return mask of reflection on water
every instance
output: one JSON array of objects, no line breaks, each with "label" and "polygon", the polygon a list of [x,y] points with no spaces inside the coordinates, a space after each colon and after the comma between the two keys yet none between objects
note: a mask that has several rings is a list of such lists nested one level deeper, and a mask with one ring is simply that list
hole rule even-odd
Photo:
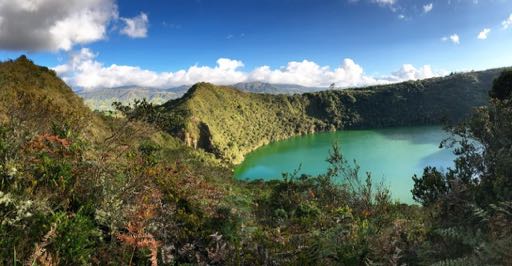
[{"label": "reflection on water", "polygon": [[439,148],[439,143],[449,135],[440,127],[430,126],[428,127],[413,127],[370,130],[356,130],[320,133],[293,138],[264,146],[249,154],[244,162],[235,169],[235,176],[240,179],[262,179],[266,180],[279,179],[284,172],[292,172],[301,165],[300,173],[316,175],[324,172],[328,165],[326,161],[330,147],[336,142],[340,144],[345,159],[349,161],[356,160],[361,167],[361,174],[369,171],[377,182],[383,182],[391,190],[393,197],[404,202],[412,202],[411,190],[413,185],[411,177],[415,174],[421,175],[424,167],[429,165],[444,169],[452,166],[454,157],[450,150]]}]

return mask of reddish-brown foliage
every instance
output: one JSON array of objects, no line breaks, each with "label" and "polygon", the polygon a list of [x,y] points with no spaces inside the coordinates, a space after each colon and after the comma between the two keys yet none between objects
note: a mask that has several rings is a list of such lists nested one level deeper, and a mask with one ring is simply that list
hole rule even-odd
[{"label": "reddish-brown foliage", "polygon": [[160,206],[161,193],[157,189],[153,188],[145,187],[141,193],[137,197],[133,211],[130,213],[129,220],[126,226],[127,233],[120,233],[116,236],[120,241],[136,250],[137,249],[147,249],[151,252],[150,259],[152,266],[157,266],[157,255],[160,244],[151,233],[146,232],[146,228],[154,217],[156,216]]},{"label": "reddish-brown foliage", "polygon": [[72,144],[71,140],[66,138],[62,138],[56,135],[45,133],[35,136],[31,141],[27,143],[26,148],[27,152],[45,152],[51,155],[58,155],[66,157],[71,155],[69,148]]}]

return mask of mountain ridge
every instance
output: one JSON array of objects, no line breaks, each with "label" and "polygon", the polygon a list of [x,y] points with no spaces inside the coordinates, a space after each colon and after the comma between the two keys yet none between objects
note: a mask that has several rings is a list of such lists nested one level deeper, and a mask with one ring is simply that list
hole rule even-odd
[{"label": "mountain ridge", "polygon": [[[138,86],[124,86],[108,88],[103,88],[92,90],[84,90],[75,92],[86,101],[85,102],[91,109],[98,110],[112,110],[112,102],[120,102],[124,104],[131,104],[135,100],[140,100],[144,99],[154,104],[161,104],[169,100],[175,99],[183,96],[192,85],[183,85],[175,87],[167,88],[162,88]],[[295,84],[275,84],[264,82],[255,81],[251,82],[244,82],[228,85],[244,91],[256,93],[283,94],[289,94],[311,92],[327,89],[322,87],[308,87]]]},{"label": "mountain ridge", "polygon": [[70,87],[62,80],[57,75],[54,71],[46,67],[36,65],[24,55],[15,60],[10,60],[0,63],[0,124],[10,122],[43,131],[48,131],[57,124],[63,125],[70,129],[83,128],[84,134],[94,138],[106,135],[107,130],[102,120],[93,114],[80,97],[76,95]]},{"label": "mountain ridge", "polygon": [[485,105],[488,99],[488,89],[492,86],[492,81],[503,69],[489,70],[454,74],[444,77],[385,85],[288,95],[284,94],[265,94],[245,92],[230,86],[218,86],[207,83],[199,83],[193,86],[182,98],[170,101],[159,107],[160,112],[168,113],[172,116],[182,116],[181,132],[173,132],[190,146],[201,148],[214,154],[218,157],[235,164],[240,163],[247,153],[266,143],[294,136],[322,131],[333,130],[418,125],[440,124],[444,121],[458,122],[476,107]]},{"label": "mountain ridge", "polygon": [[[108,88],[103,88],[92,90],[88,90],[76,91],[77,94],[84,99],[85,103],[92,109],[101,111],[108,110],[112,110],[112,102],[120,102],[124,104],[131,104],[136,100],[140,100],[145,99],[149,102],[155,104],[162,104],[166,101],[182,97],[193,84],[167,88],[163,88],[139,86],[133,85]],[[409,81],[398,82],[387,84],[358,87],[340,88],[316,86],[304,86],[296,84],[272,83],[260,81],[250,81],[237,83],[229,85],[222,85],[233,87],[240,90],[254,93],[279,94],[299,94],[331,90],[352,89],[391,85],[406,82],[411,82],[416,80],[407,80]],[[476,73],[503,69],[505,68],[498,68],[479,71],[475,71],[455,73],[449,75],[458,75],[468,73]]]}]

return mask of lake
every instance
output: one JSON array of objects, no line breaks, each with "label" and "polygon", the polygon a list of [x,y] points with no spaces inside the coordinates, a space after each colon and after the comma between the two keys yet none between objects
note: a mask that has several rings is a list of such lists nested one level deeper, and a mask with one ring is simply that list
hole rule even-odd
[{"label": "lake", "polygon": [[450,134],[437,126],[429,126],[427,127],[409,127],[367,130],[351,130],[320,133],[295,137],[264,146],[248,154],[243,163],[235,169],[235,178],[246,180],[262,179],[268,180],[281,178],[284,172],[292,172],[300,167],[300,172],[313,175],[324,173],[329,165],[326,161],[331,145],[336,142],[340,145],[343,156],[349,162],[356,160],[361,169],[361,176],[365,179],[365,172],[370,171],[375,182],[382,182],[390,189],[393,198],[407,203],[413,203],[411,191],[414,184],[411,177],[415,174],[421,175],[425,166],[434,166],[443,169],[453,166],[453,161],[455,157],[450,149],[440,149],[438,144]]}]

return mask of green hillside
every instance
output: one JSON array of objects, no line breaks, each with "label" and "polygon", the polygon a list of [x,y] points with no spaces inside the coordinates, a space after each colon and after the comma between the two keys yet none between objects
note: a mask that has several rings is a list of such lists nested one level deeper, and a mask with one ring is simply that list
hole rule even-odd
[{"label": "green hillside", "polygon": [[485,105],[488,99],[487,91],[500,69],[486,71],[455,74],[446,77],[381,86],[290,95],[258,94],[243,92],[234,88],[203,83],[196,84],[180,99],[171,101],[159,107],[159,111],[173,117],[182,116],[182,127],[168,129],[184,140],[189,146],[198,147],[215,154],[220,158],[233,163],[241,163],[245,154],[264,144],[292,136],[320,131],[359,128],[369,128],[414,125],[440,124],[444,122],[457,122],[469,115],[474,107]]},{"label": "green hillside", "polygon": [[0,64],[0,122],[4,122],[20,123],[24,126],[33,130],[42,131],[46,131],[56,124],[68,127],[76,130],[80,129],[83,133],[89,137],[100,137],[106,135],[106,129],[102,121],[90,111],[81,98],[76,95],[61,79],[57,77],[55,72],[46,67],[36,66],[24,56],[16,60],[4,62]]},{"label": "green hillside", "polygon": [[[184,146],[181,141],[142,122],[107,116],[91,111],[75,93],[49,68],[38,66],[24,56],[12,61],[0,62],[0,265],[83,265],[113,263],[117,265],[128,265],[122,242],[116,238],[134,221],[134,212],[144,206],[142,196],[146,193],[173,202],[185,202],[192,210],[176,220],[189,226],[197,226],[211,220],[217,208],[228,204],[230,199],[224,197],[228,187],[236,186],[230,178],[231,172],[210,154]],[[186,241],[191,237],[197,239],[198,235],[192,237],[190,233],[184,232],[175,237],[175,241]],[[136,266],[146,260],[146,254],[141,254]],[[245,188],[237,186],[233,193],[237,193]],[[209,230],[192,234],[213,234]],[[146,233],[142,232],[143,241],[149,240]],[[166,224],[173,227],[171,219],[166,219]],[[190,218],[196,221],[184,221]]]},{"label": "green hillside", "polygon": [[[156,108],[142,100],[134,108],[118,105],[118,110],[125,115],[107,116],[89,110],[53,72],[22,57],[0,65],[0,265],[432,265],[508,265],[512,258],[512,181],[512,71],[504,72],[494,83],[487,106],[478,108],[469,120],[452,129],[459,147],[454,168],[443,172],[428,166],[422,176],[414,176],[413,198],[422,206],[393,202],[387,189],[372,182],[372,176],[359,173],[357,166],[347,163],[336,144],[326,156],[329,165],[323,174],[315,176],[286,173],[282,180],[246,182],[232,179],[232,169],[209,153],[189,147],[160,128],[184,137],[192,144],[197,133],[197,144],[220,154],[220,143],[228,152],[236,149],[221,137],[239,138],[252,137],[245,145],[255,145],[261,136],[284,136],[340,126],[358,127],[391,123],[419,123],[436,121],[441,112],[427,108],[440,108],[447,104],[426,103],[432,97],[426,92],[411,94],[425,102],[423,109],[409,111],[422,116],[420,120],[411,115],[396,118],[394,113],[379,115],[389,120],[374,120],[371,113],[355,103],[365,100],[372,101],[368,108],[385,108],[373,100],[393,98],[414,90],[388,86],[365,89],[290,96],[276,96],[246,93],[230,88],[198,83],[182,98]],[[337,99],[341,95],[341,103],[352,102],[349,109],[334,108],[323,99]],[[448,94],[477,102],[477,94],[461,95],[462,88]],[[458,77],[461,85],[478,84],[493,72],[477,73],[479,82],[465,83]],[[451,107],[453,119],[458,117],[467,104]],[[427,82],[446,82],[454,77]],[[335,177],[345,181],[340,184],[333,181]]]},{"label": "green hillside", "polygon": [[189,146],[199,147],[234,162],[240,162],[242,158],[239,154],[244,154],[259,146],[263,145],[271,141],[286,138],[302,132],[306,132],[316,124],[321,123],[317,118],[305,116],[304,104],[284,95],[273,95],[246,93],[230,87],[219,87],[205,83],[194,85],[182,99],[170,102],[164,105],[170,111],[185,109],[189,112],[184,129],[179,134]]}]

